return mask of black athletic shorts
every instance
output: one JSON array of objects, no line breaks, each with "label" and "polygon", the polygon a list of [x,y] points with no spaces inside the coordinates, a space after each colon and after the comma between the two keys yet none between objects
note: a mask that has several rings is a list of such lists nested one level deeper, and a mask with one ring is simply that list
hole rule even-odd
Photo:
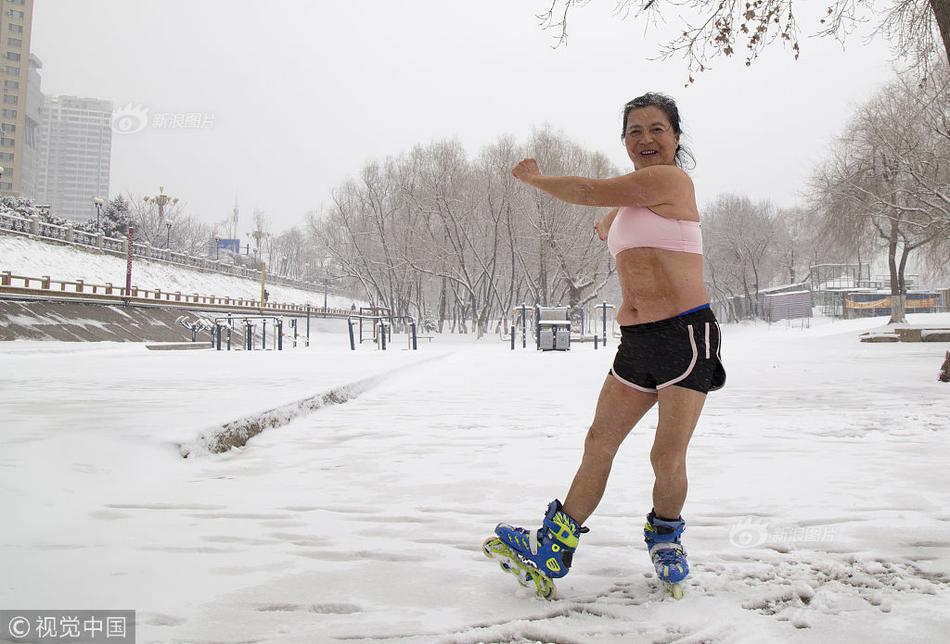
[{"label": "black athletic shorts", "polygon": [[725,384],[726,374],[721,361],[721,339],[719,325],[711,310],[707,308],[655,322],[621,327],[621,343],[610,372],[620,382],[637,390],[652,393],[672,385],[689,388],[704,393],[722,388]]}]

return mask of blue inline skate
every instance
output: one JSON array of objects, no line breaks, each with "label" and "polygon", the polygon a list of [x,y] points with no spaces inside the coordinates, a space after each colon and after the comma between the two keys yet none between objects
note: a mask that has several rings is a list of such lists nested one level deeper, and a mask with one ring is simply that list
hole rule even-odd
[{"label": "blue inline skate", "polygon": [[689,574],[689,568],[685,550],[679,540],[685,528],[685,523],[681,518],[675,521],[670,521],[657,518],[651,510],[644,527],[644,539],[646,543],[658,577],[662,584],[666,593],[676,599],[681,599],[684,593],[683,582]]},{"label": "blue inline skate", "polygon": [[486,557],[498,560],[502,569],[515,576],[524,587],[534,584],[538,597],[549,600],[556,600],[557,592],[552,579],[563,577],[568,573],[581,534],[588,532],[588,528],[579,526],[577,521],[564,512],[560,501],[556,499],[549,504],[541,528],[535,532],[501,523],[495,528],[495,535],[484,542],[482,548]]}]

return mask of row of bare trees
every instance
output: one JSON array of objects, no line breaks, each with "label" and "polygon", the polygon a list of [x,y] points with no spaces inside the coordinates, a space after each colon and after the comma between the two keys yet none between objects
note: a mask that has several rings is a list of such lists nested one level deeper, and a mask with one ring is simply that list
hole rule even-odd
[{"label": "row of bare trees", "polygon": [[592,226],[597,210],[563,204],[517,182],[509,172],[519,159],[529,156],[537,158],[547,173],[601,177],[618,174],[603,155],[590,152],[547,129],[536,132],[524,146],[504,136],[469,159],[460,142],[448,140],[421,147],[383,162],[368,162],[358,177],[333,190],[331,206],[309,218],[310,233],[320,242],[328,260],[328,272],[359,283],[372,305],[391,309],[395,315],[427,319],[436,329],[485,334],[494,323],[504,329],[514,307],[522,303],[581,306],[602,295],[615,268],[603,243],[596,236]]},{"label": "row of bare trees", "polygon": [[902,74],[860,107],[827,161],[817,169],[813,183],[817,226],[825,237],[842,249],[858,252],[883,248],[886,252],[892,299],[892,322],[904,322],[904,299],[907,289],[905,274],[909,261],[916,253],[919,263],[937,270],[950,264],[950,69],[939,66],[923,80]]},{"label": "row of bare trees", "polygon": [[[600,177],[618,174],[601,154],[589,152],[549,130],[541,130],[523,145],[503,137],[470,160],[456,140],[417,147],[407,154],[366,165],[359,176],[333,191],[332,206],[309,218],[309,231],[324,257],[318,271],[357,283],[372,305],[391,309],[395,314],[433,320],[438,329],[485,334],[493,320],[503,325],[519,303],[580,305],[617,293],[609,278],[615,269],[604,246],[590,228],[596,212],[560,202],[516,182],[508,171],[521,157],[534,156],[547,173]],[[735,194],[724,194],[703,205],[707,281],[714,300],[724,303],[729,320],[758,315],[758,293],[769,286],[804,282],[811,265],[825,261],[844,263],[855,257],[866,261],[887,253],[896,321],[904,321],[903,300],[907,290],[905,272],[913,253],[920,255],[918,263],[937,271],[950,259],[950,72],[938,64],[926,78],[903,74],[858,109],[851,123],[833,145],[830,157],[815,169],[805,206],[782,209]]]},{"label": "row of bare trees", "polygon": [[912,257],[917,257],[916,266],[946,277],[950,262],[950,75],[946,66],[938,66],[922,80],[918,75],[902,74],[859,107],[843,134],[834,142],[830,156],[814,170],[805,207],[778,209],[767,201],[755,202],[742,195],[723,194],[703,207],[707,279],[713,298],[723,303],[729,320],[758,315],[758,291],[770,286],[799,283],[805,279],[809,266],[824,261],[839,263],[886,256],[892,297],[892,322],[905,322],[906,272]]}]

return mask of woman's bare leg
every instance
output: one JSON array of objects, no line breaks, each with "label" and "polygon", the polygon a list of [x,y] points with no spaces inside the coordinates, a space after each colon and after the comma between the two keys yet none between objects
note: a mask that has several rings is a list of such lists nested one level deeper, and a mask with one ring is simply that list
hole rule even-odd
[{"label": "woman's bare leg", "polygon": [[651,462],[656,477],[653,492],[654,511],[656,515],[668,519],[675,519],[679,517],[685,502],[688,486],[686,470],[686,455],[688,446],[705,402],[706,394],[683,387],[673,386],[658,391],[659,409],[659,421],[651,453]]},{"label": "woman's bare leg", "polygon": [[611,469],[613,460],[622,442],[637,423],[658,400],[658,395],[637,390],[622,383],[609,374],[600,393],[593,422],[586,436],[583,458],[563,505],[564,511],[582,525],[593,512],[602,498]]}]

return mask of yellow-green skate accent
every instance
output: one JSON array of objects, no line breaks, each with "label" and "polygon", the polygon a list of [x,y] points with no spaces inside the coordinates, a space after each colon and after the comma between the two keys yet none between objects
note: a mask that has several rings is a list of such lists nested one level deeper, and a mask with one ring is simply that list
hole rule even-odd
[{"label": "yellow-green skate accent", "polygon": [[486,557],[499,561],[501,569],[515,576],[520,585],[527,587],[533,583],[538,597],[547,600],[556,600],[557,592],[554,582],[540,571],[533,565],[524,561],[496,536],[485,540],[482,545],[482,550]]},{"label": "yellow-green skate accent", "polygon": [[678,583],[661,582],[664,588],[664,591],[666,595],[676,600],[680,600],[684,597],[685,591],[682,582]]},{"label": "yellow-green skate accent", "polygon": [[553,516],[552,521],[558,526],[559,531],[553,535],[556,538],[568,547],[576,549],[579,543],[579,538],[573,532],[571,519],[563,512],[558,512]]}]

